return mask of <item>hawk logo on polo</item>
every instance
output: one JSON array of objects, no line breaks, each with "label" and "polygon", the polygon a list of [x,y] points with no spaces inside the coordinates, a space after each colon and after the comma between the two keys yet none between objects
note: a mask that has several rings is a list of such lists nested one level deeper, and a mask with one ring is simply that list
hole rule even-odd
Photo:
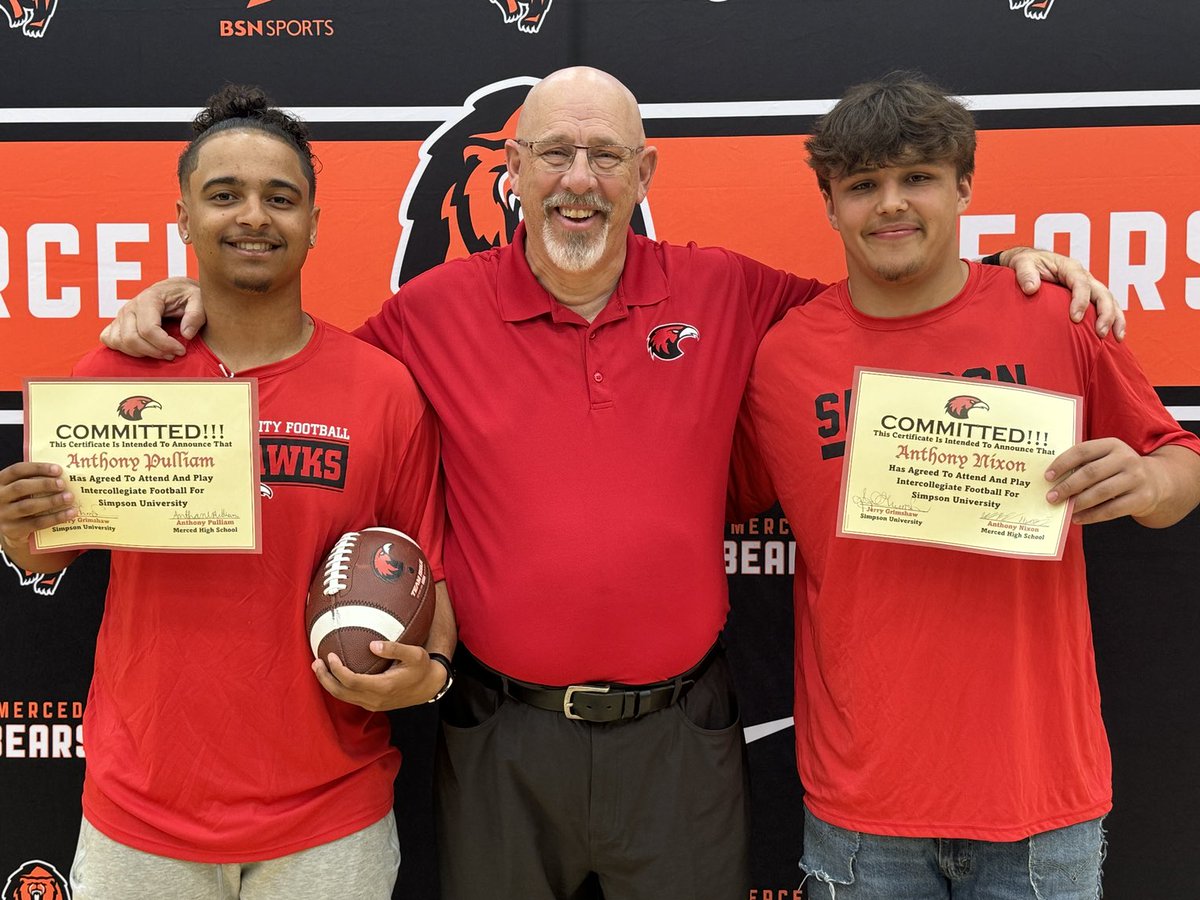
[{"label": "hawk logo on polo", "polygon": [[0,10],[8,19],[10,28],[20,28],[25,36],[36,38],[43,37],[50,21],[56,10],[58,0],[0,0]]},{"label": "hawk logo on polo", "polygon": [[[522,217],[520,200],[512,191],[507,172],[505,140],[515,136],[519,110],[528,91],[539,79],[522,76],[492,83],[470,94],[459,113],[436,129],[420,147],[420,161],[404,192],[399,215],[403,229],[392,268],[391,287],[393,291],[415,276],[446,261],[510,244]],[[632,227],[637,233],[653,237],[649,207],[644,201],[634,212]]]},{"label": "hawk logo on polo", "polygon": [[489,0],[502,12],[505,24],[515,24],[519,31],[526,33],[538,33],[554,0]]},{"label": "hawk logo on polo", "polygon": [[70,893],[66,881],[54,866],[42,860],[31,860],[24,863],[10,875],[4,886],[2,900],[70,900]]},{"label": "hawk logo on polo", "polygon": [[66,569],[51,573],[32,572],[16,564],[0,550],[0,555],[7,566],[15,572],[20,585],[30,589],[36,594],[43,596],[51,596],[56,592],[65,575]]},{"label": "hawk logo on polo", "polygon": [[957,419],[964,420],[968,418],[970,412],[975,409],[989,410],[990,408],[985,402],[976,397],[968,395],[957,395],[948,400],[944,410],[951,416]]},{"label": "hawk logo on polo", "polygon": [[1048,15],[1055,1],[1056,0],[1009,0],[1011,10],[1023,10],[1026,18],[1037,20],[1044,20]]},{"label": "hawk logo on polo", "polygon": [[684,323],[671,323],[658,326],[649,333],[647,339],[647,348],[652,358],[667,361],[675,360],[685,355],[680,343],[685,339],[690,338],[699,339],[699,332],[694,326]]},{"label": "hawk logo on polo", "polygon": [[132,396],[124,399],[117,405],[117,412],[123,418],[130,421],[140,421],[143,417],[143,412],[147,409],[162,409],[161,405],[151,397],[145,396]]}]

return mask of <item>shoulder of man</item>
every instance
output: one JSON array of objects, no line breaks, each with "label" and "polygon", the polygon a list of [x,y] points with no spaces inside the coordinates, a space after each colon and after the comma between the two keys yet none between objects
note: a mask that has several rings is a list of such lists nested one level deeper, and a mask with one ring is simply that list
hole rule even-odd
[{"label": "shoulder of man", "polygon": [[[199,362],[199,354],[188,353],[171,362],[150,358],[135,358],[99,345],[85,354],[72,367],[72,375],[82,377],[131,377],[152,376],[162,378],[178,377],[196,374],[195,368]],[[165,322],[164,328],[170,336],[179,341],[189,350],[195,342],[186,340],[180,335],[178,322]]]},{"label": "shoulder of man", "polygon": [[313,317],[325,331],[322,359],[324,364],[332,366],[337,371],[347,372],[353,368],[356,380],[367,377],[389,385],[389,390],[403,389],[418,393],[415,382],[407,366],[393,355],[336,325]]},{"label": "shoulder of man", "polygon": [[[991,307],[1002,304],[1020,307],[1022,317],[1027,318],[1033,317],[1051,320],[1061,320],[1061,324],[1072,325],[1067,314],[1071,299],[1071,292],[1061,285],[1044,281],[1038,291],[1031,296],[1024,294],[1017,282],[1015,270],[1007,267],[970,263],[979,273],[976,290],[983,302]],[[1086,314],[1087,330],[1094,332],[1095,309],[1093,305]]]}]

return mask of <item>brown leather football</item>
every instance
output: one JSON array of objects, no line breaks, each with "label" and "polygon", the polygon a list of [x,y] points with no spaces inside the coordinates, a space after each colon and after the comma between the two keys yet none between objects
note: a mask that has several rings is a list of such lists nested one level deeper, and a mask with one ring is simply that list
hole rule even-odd
[{"label": "brown leather football", "polygon": [[389,667],[393,661],[375,656],[368,647],[372,640],[397,641],[414,645],[424,645],[431,626],[435,602],[431,571],[426,556],[414,540],[401,532],[383,527],[373,527],[344,534],[330,551],[312,581],[307,600],[306,627],[314,657],[325,659],[333,651],[347,667],[360,674],[377,674]]}]

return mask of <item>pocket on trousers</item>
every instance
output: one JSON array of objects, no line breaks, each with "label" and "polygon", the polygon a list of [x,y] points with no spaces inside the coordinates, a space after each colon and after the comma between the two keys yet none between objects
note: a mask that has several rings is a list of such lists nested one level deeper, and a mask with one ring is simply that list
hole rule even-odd
[{"label": "pocket on trousers", "polygon": [[480,728],[492,721],[506,699],[503,693],[488,686],[467,674],[456,679],[452,688],[438,704],[442,724],[450,728],[464,731]]},{"label": "pocket on trousers", "polygon": [[1095,819],[1075,825],[1033,835],[1029,839],[1029,865],[1031,881],[1038,896],[1067,900],[1095,900],[1100,896],[1101,872],[1106,850],[1102,819]]},{"label": "pocket on trousers", "polygon": [[700,678],[676,705],[685,721],[692,729],[703,733],[722,734],[740,726],[739,708],[725,656],[721,653],[710,665]]},{"label": "pocket on trousers", "polygon": [[803,851],[800,866],[808,875],[819,881],[833,884],[850,885],[854,883],[854,864],[861,845],[861,834],[835,826],[816,817],[805,807],[804,814]]}]

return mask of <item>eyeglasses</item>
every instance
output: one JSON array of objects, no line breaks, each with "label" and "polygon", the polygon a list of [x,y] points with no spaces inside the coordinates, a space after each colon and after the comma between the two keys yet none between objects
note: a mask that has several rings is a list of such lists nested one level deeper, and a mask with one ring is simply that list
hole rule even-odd
[{"label": "eyeglasses", "polygon": [[563,173],[569,170],[573,164],[578,151],[584,151],[591,170],[598,175],[611,174],[643,151],[644,147],[635,148],[613,144],[585,146],[555,141],[529,141],[522,139],[515,139],[516,143],[529,149],[536,160],[551,172]]}]

